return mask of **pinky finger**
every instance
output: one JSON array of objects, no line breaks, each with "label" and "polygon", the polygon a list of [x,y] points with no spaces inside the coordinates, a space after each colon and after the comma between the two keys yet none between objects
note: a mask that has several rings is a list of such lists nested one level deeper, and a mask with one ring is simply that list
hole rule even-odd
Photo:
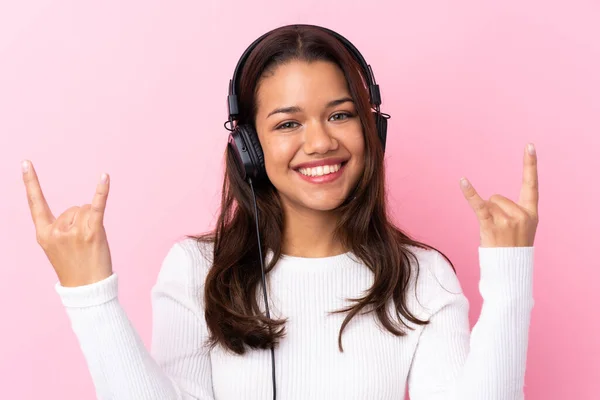
[{"label": "pinky finger", "polygon": [[94,196],[91,205],[89,223],[91,227],[98,226],[102,225],[107,202],[108,195],[110,186],[110,181],[109,176],[105,173],[103,173],[97,186],[95,195]]}]

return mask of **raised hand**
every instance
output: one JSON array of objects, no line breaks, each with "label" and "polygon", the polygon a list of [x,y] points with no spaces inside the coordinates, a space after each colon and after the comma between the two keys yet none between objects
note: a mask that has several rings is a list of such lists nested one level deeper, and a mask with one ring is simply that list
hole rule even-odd
[{"label": "raised hand", "polygon": [[518,204],[499,194],[492,195],[488,201],[483,200],[472,186],[465,178],[461,178],[461,188],[464,195],[479,220],[480,228],[480,247],[533,247],[538,221],[538,201],[539,197],[537,163],[537,156],[533,144],[529,144],[526,148],[524,159],[523,179]]},{"label": "raised hand", "polygon": [[112,267],[110,251],[103,223],[103,219],[109,191],[109,175],[103,174],[97,188],[91,204],[87,204],[80,207],[71,207],[56,219],[52,213],[45,199],[36,173],[31,162],[26,161],[22,163],[23,176],[31,215],[35,226],[37,241],[44,251],[53,267],[62,286],[68,287],[81,286],[97,282],[106,278],[112,274]]}]

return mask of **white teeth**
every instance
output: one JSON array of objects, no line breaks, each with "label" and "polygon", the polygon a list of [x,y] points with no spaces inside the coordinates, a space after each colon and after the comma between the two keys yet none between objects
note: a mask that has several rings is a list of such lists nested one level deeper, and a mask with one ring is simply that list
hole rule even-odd
[{"label": "white teeth", "polygon": [[336,172],[341,168],[341,164],[335,164],[337,165],[332,165],[320,166],[312,168],[300,168],[298,171],[304,175],[313,177],[316,176],[321,176]]}]

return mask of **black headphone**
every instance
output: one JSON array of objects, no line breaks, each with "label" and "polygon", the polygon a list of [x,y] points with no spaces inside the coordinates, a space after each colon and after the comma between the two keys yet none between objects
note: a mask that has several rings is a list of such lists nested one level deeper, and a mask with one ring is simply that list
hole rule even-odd
[{"label": "black headphone", "polygon": [[[252,51],[262,40],[274,31],[286,27],[280,27],[266,33],[254,41],[244,52],[238,62],[229,85],[229,93],[227,99],[229,117],[225,124],[226,129],[230,130],[228,144],[234,155],[240,173],[243,179],[258,181],[266,176],[263,152],[254,126],[247,124],[234,124],[239,114],[239,106],[237,98],[238,81],[242,69]],[[329,29],[314,25],[294,24],[293,27],[306,26],[318,28],[332,35],[341,42],[359,64],[368,86],[370,102],[372,107],[378,135],[384,151],[387,137],[387,120],[390,116],[380,111],[381,97],[379,87],[376,83],[372,70],[356,47],[341,35]]]}]

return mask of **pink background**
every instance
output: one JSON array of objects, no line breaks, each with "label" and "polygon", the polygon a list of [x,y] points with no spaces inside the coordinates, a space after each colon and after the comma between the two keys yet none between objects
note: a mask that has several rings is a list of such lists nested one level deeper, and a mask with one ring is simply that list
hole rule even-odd
[{"label": "pink background", "polygon": [[361,1],[305,0],[283,4],[281,0],[237,1],[112,1],[97,2],[36,0],[0,2],[0,246],[2,277],[0,281],[0,399],[89,399],[95,397],[89,374],[54,288],[55,276],[41,249],[37,246],[20,176],[19,162],[26,157],[35,163],[48,200],[55,213],[90,201],[99,174],[106,170],[113,178],[106,221],[115,267],[121,278],[120,300],[147,344],[150,339],[150,289],[167,249],[180,235],[207,230],[214,223],[219,197],[222,155],[227,137],[223,125],[228,80],[240,54],[255,37],[276,26],[296,22],[320,24],[338,31],[355,43],[373,67],[383,92],[383,110],[392,114],[387,153],[391,206],[399,224],[417,237],[439,247],[452,258],[472,305],[471,320],[474,324],[482,307],[478,289],[478,225],[459,189],[459,176],[466,175],[485,198],[497,192],[516,200],[521,180],[523,147],[530,140],[538,146],[541,190],[540,223],[536,244],[535,298],[526,381],[526,399],[600,399],[600,293],[598,213],[600,158],[600,3],[592,1]]}]

